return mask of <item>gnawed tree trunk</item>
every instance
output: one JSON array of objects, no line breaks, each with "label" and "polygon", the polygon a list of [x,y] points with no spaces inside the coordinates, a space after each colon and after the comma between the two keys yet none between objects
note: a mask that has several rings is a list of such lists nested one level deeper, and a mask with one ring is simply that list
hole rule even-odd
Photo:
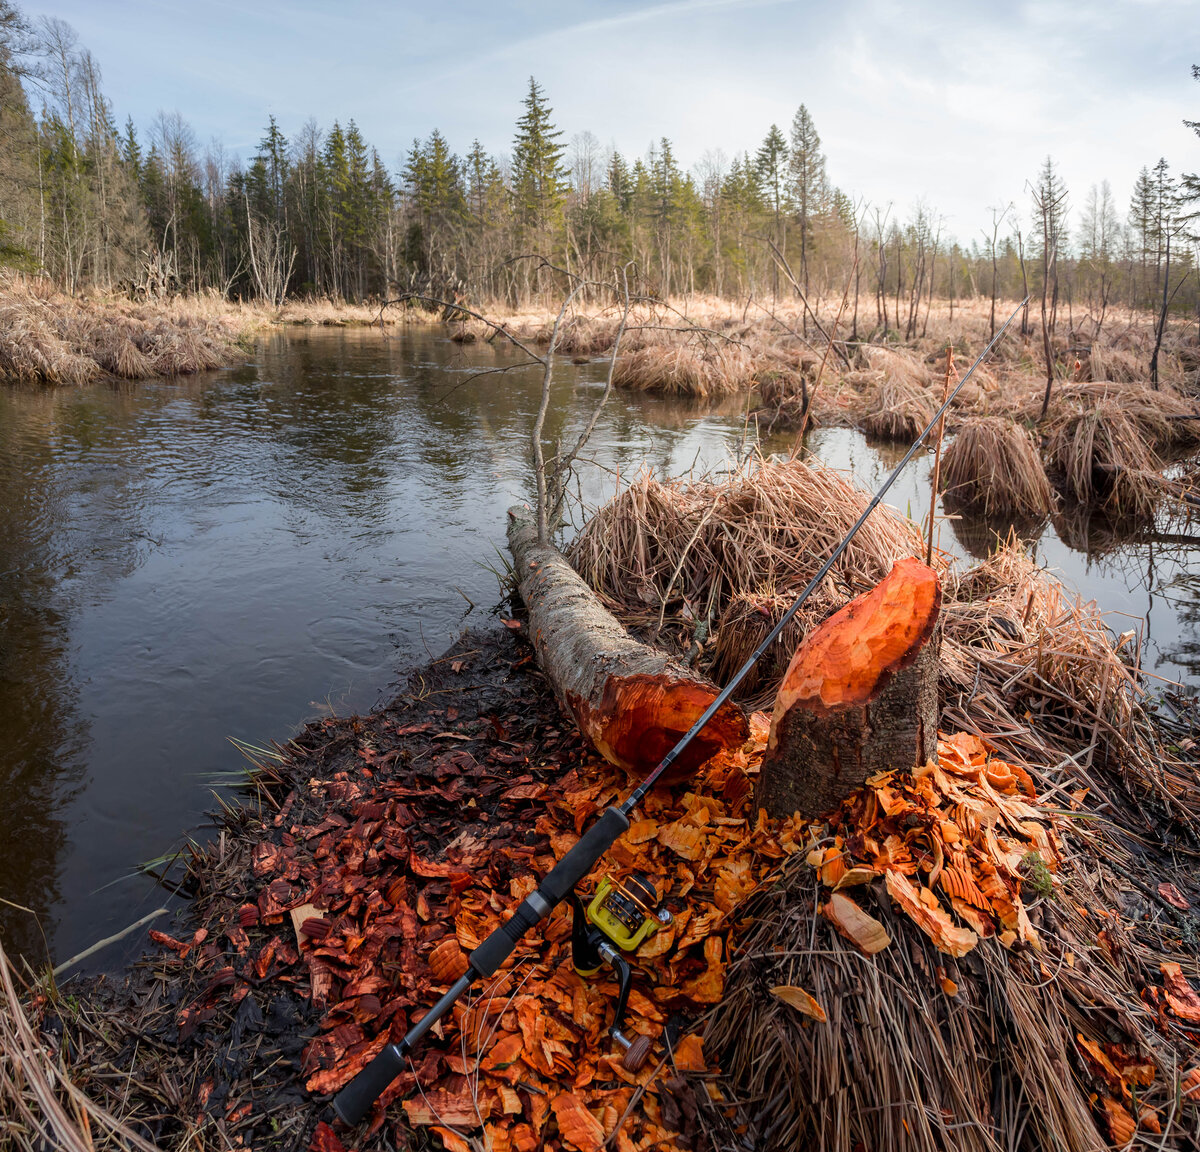
[{"label": "gnawed tree trunk", "polygon": [[910,768],[936,755],[938,646],[931,642],[942,598],[938,574],[915,559],[901,559],[877,588],[857,597],[812,631],[796,651],[778,693],[758,787],[757,804],[775,816],[788,816],[796,811],[815,816],[828,811],[872,775],[885,770]]},{"label": "gnawed tree trunk", "polygon": [[[508,543],[514,559],[520,593],[529,612],[529,633],[539,662],[563,708],[605,758],[639,778],[652,770],[718,695],[718,689],[660,651],[633,640],[553,546],[538,543],[536,525],[529,509],[509,508]],[[748,722],[740,707],[727,702],[666,773],[666,781],[685,779],[719,750],[739,747],[748,737]]]}]

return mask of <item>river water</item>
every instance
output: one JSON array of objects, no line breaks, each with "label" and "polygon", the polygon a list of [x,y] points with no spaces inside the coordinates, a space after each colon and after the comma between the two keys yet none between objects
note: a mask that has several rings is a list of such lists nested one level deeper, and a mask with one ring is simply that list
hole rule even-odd
[{"label": "river water", "polygon": [[[371,708],[390,697],[405,668],[442,651],[466,623],[484,623],[499,600],[506,506],[532,494],[526,451],[541,378],[508,349],[456,344],[425,331],[299,329],[270,336],[238,367],[199,378],[55,391],[0,388],[0,935],[7,949],[35,960],[67,958],[170,900],[137,868],[206,835],[205,818],[244,761],[230,741],[284,741],[310,718]],[[1200,680],[1200,577],[1187,569],[1194,542],[1175,532],[1089,555],[1079,525],[1033,529],[1040,557],[1113,615],[1114,629],[1140,628],[1145,665],[1172,679]],[[599,501],[645,464],[670,475],[722,465],[747,438],[742,408],[712,412],[618,393],[600,418],[579,483],[585,501]],[[809,441],[819,454],[873,488],[900,454],[868,445],[857,432],[828,429]],[[603,364],[557,366],[549,434],[576,428],[602,387]],[[928,459],[912,463],[888,501],[921,519],[928,508]],[[961,556],[981,549],[982,526],[946,523],[938,542]],[[141,943],[139,935],[96,956],[92,968],[113,967]]]}]

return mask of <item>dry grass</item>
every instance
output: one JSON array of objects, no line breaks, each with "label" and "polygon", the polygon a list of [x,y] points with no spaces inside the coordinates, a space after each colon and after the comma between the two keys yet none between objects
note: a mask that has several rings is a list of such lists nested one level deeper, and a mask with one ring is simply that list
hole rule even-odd
[{"label": "dry grass", "polygon": [[[819,464],[776,460],[753,462],[724,481],[660,481],[646,473],[595,513],[568,551],[576,569],[634,631],[681,653],[701,651],[701,665],[720,678],[739,667],[863,511],[869,498],[840,473]],[[922,543],[915,527],[886,505],[873,513],[797,620],[801,631],[886,574],[896,559],[919,553]],[[740,689],[739,700],[754,702],[760,691],[773,693],[791,651],[783,648]]]},{"label": "dry grass", "polygon": [[141,379],[156,376],[178,376],[227,366],[236,359],[239,333],[229,320],[217,319],[175,305],[168,309],[113,300],[83,302],[61,296],[25,292],[8,294],[0,303],[0,379],[48,385],[79,385],[105,378]]},{"label": "dry grass", "polygon": [[[665,601],[685,599],[698,616],[717,618],[735,594],[767,585],[781,591],[805,584],[864,509],[869,498],[842,474],[817,463],[772,460],[753,462],[723,482],[660,481],[645,473],[593,516],[569,550],[570,559],[584,578],[612,604],[651,606],[656,613]],[[830,575],[843,587],[858,589],[876,584],[900,556],[913,555],[921,546],[916,529],[891,509],[881,505],[860,530]]]},{"label": "dry grass", "polygon": [[1046,516],[1053,506],[1053,494],[1034,439],[1027,429],[1002,417],[985,417],[968,418],[960,427],[954,440],[945,450],[940,479],[947,506],[984,514],[1004,513],[1020,517]]},{"label": "dry grass", "polygon": [[[740,1105],[749,1133],[743,1146],[847,1152],[863,1148],[905,1152],[1013,1152],[1027,1149],[1096,1152],[1110,1146],[1105,1111],[1077,1036],[1096,1046],[1116,1041],[1154,1068],[1154,1082],[1129,1107],[1154,1109],[1162,1136],[1142,1130],[1133,1146],[1180,1150],[1194,1148],[1200,1135],[1195,1108],[1179,1107],[1182,1075],[1194,1057],[1192,1044],[1176,1021],[1158,1032],[1138,993],[1157,978],[1161,952],[1150,941],[1107,920],[1109,941],[1119,936],[1120,962],[1110,963],[1096,933],[1102,924],[1079,909],[1110,907],[1122,897],[1141,897],[1104,859],[1106,843],[1090,851],[1074,843],[1075,860],[1068,859],[1058,876],[1057,899],[1043,901],[1033,912],[1047,937],[1041,952],[1008,952],[992,937],[958,962],[941,952],[885,898],[855,887],[855,898],[883,924],[893,943],[875,955],[865,957],[813,912],[816,874],[797,853],[779,882],[756,898],[745,913],[748,926],[705,1037],[705,1045],[728,1074],[724,1106]],[[828,1022],[812,1022],[769,992],[777,986],[802,988],[825,1008]],[[953,981],[954,995],[942,990],[942,979]],[[1087,874],[1103,879],[1100,891]]]},{"label": "dry grass", "polygon": [[888,377],[880,383],[867,403],[860,425],[867,434],[889,440],[913,441],[931,421],[938,407],[932,394],[927,387],[908,376],[899,375]]},{"label": "dry grass", "polygon": [[703,345],[678,343],[645,346],[619,355],[612,380],[616,387],[668,396],[713,399],[746,391],[755,378],[755,365],[749,353],[738,345]]},{"label": "dry grass", "polygon": [[1152,517],[1162,491],[1158,470],[1161,462],[1145,432],[1146,424],[1131,413],[1124,403],[1115,399],[1101,399],[1053,422],[1046,451],[1047,470],[1057,477],[1068,495],[1081,503],[1100,503],[1115,514],[1139,517]]},{"label": "dry grass", "polygon": [[17,977],[0,944],[0,1145],[15,1152],[45,1152],[48,1148],[65,1152],[95,1152],[99,1149],[136,1149],[140,1152],[157,1152],[156,1148],[76,1086],[67,1066],[65,1055],[51,1051],[29,1021],[17,990]]}]

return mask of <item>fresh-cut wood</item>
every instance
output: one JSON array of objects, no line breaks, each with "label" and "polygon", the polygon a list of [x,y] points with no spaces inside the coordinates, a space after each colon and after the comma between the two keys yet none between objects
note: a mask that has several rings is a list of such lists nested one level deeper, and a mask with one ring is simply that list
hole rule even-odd
[{"label": "fresh-cut wood", "polygon": [[[656,649],[633,640],[554,546],[539,543],[533,513],[521,506],[509,509],[508,537],[521,595],[529,613],[529,633],[539,662],[563,708],[602,755],[637,778],[649,773],[718,696],[718,688]],[[741,708],[726,702],[665,775],[664,782],[684,780],[718,751],[740,747],[748,737],[748,722]]]},{"label": "fresh-cut wood", "polygon": [[938,660],[934,635],[942,596],[937,573],[916,559],[900,559],[880,585],[851,601],[810,633],[796,651],[776,697],[768,743],[758,786],[758,805],[776,816],[824,814],[876,773],[925,763],[936,754]]}]

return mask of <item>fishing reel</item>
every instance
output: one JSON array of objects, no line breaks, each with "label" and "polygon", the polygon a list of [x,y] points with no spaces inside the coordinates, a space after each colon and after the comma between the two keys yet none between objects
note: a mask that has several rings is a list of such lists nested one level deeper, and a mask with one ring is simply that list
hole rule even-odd
[{"label": "fishing reel", "polygon": [[606,964],[612,968],[618,980],[618,1000],[609,1034],[623,1050],[622,1064],[628,1071],[638,1071],[646,1061],[652,1042],[651,1037],[640,1035],[629,1038],[622,1031],[632,980],[632,969],[622,952],[633,953],[652,933],[672,922],[671,912],[659,903],[658,891],[652,879],[644,873],[635,872],[623,880],[604,877],[587,907],[573,889],[569,897],[572,910],[572,960],[576,972],[582,977],[592,977]]}]

